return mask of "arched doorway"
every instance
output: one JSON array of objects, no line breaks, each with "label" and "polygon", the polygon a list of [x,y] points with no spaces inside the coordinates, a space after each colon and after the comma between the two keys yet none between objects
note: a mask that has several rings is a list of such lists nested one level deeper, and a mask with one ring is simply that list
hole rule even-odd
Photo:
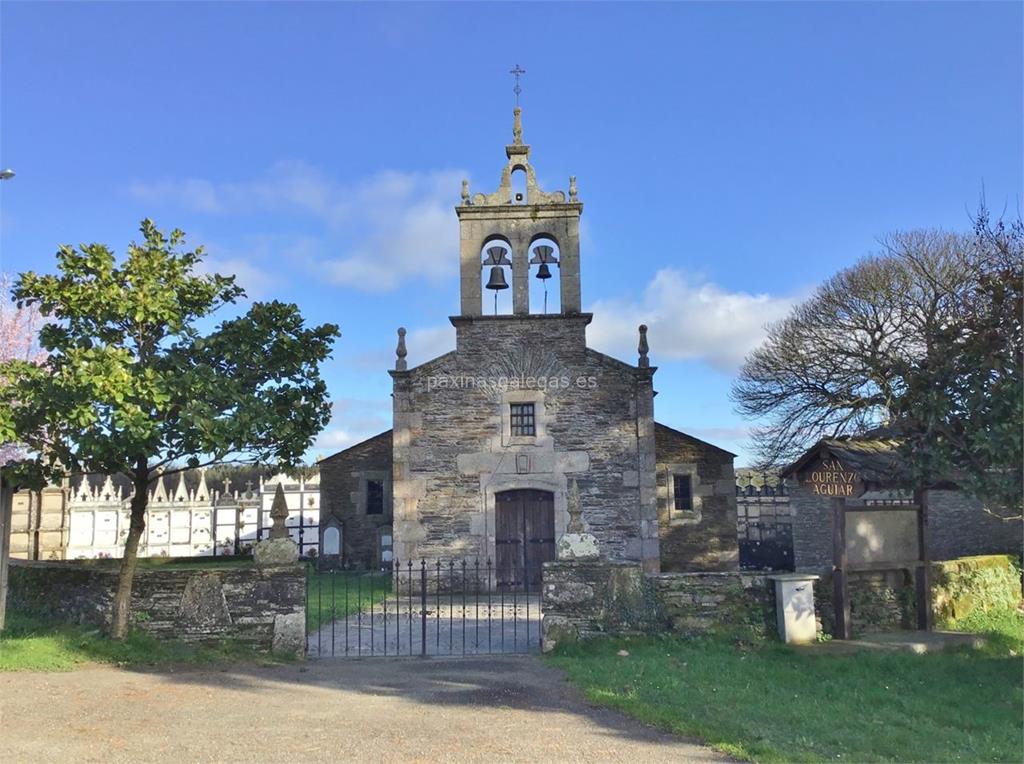
[{"label": "arched doorway", "polygon": [[495,493],[496,511],[495,531],[497,584],[500,589],[536,592],[540,591],[543,563],[554,559],[555,545],[554,514],[554,495],[548,491],[529,489],[518,489]]}]

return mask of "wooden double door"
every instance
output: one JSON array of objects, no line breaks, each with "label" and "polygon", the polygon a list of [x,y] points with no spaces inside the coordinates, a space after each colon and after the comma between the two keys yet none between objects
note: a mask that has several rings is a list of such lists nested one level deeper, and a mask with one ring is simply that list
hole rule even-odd
[{"label": "wooden double door", "polygon": [[529,489],[520,489],[497,493],[495,529],[497,586],[502,590],[526,591],[540,593],[543,563],[555,558],[554,498],[552,492]]}]

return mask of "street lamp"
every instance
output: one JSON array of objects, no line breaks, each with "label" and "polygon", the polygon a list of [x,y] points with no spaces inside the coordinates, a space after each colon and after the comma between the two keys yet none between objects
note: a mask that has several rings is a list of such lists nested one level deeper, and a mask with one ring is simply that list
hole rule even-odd
[{"label": "street lamp", "polygon": [[5,180],[13,178],[16,174],[11,168],[6,168],[0,171],[0,180]]}]

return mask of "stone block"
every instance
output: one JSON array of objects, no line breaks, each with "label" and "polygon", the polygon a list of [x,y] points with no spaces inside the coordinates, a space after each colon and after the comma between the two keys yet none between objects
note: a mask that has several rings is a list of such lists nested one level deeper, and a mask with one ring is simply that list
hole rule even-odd
[{"label": "stone block", "polygon": [[599,551],[596,537],[589,533],[566,533],[559,537],[556,548],[556,558],[564,560],[575,560],[598,559]]},{"label": "stone block", "polygon": [[580,637],[578,628],[566,617],[545,615],[542,622],[542,649],[544,653],[551,652],[558,644],[572,644],[578,642]]},{"label": "stone block", "polygon": [[279,614],[274,617],[272,644],[272,652],[277,655],[293,657],[300,657],[304,654],[306,637],[306,620],[304,612],[295,612],[291,613]]},{"label": "stone block", "polygon": [[260,569],[291,566],[297,564],[299,553],[297,545],[290,538],[280,538],[278,539],[269,539],[259,542],[254,549],[254,562]]},{"label": "stone block", "polygon": [[232,622],[225,597],[224,589],[220,575],[212,572],[194,574],[187,582],[181,598],[180,616],[202,626],[228,625]]}]

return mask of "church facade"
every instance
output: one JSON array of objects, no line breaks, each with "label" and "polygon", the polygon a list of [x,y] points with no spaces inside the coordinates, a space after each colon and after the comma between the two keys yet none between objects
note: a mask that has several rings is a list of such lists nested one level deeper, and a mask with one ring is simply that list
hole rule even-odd
[{"label": "church facade", "polygon": [[[645,571],[738,569],[733,454],[654,421],[654,368],[650,362],[645,327],[639,326],[637,363],[628,363],[586,347],[586,329],[593,316],[582,311],[579,223],[583,208],[572,177],[567,191],[544,192],[538,185],[517,107],[499,188],[493,194],[471,193],[465,180],[456,211],[460,226],[460,313],[450,319],[456,330],[456,349],[412,369],[406,363],[405,331],[400,328],[393,379],[393,429],[321,461],[321,557],[324,565],[374,567],[412,560],[492,560],[518,583],[538,584],[542,563],[555,557],[556,542],[574,523],[595,539],[600,556],[611,561],[640,562]],[[498,314],[498,294],[511,292],[511,313]]]}]

